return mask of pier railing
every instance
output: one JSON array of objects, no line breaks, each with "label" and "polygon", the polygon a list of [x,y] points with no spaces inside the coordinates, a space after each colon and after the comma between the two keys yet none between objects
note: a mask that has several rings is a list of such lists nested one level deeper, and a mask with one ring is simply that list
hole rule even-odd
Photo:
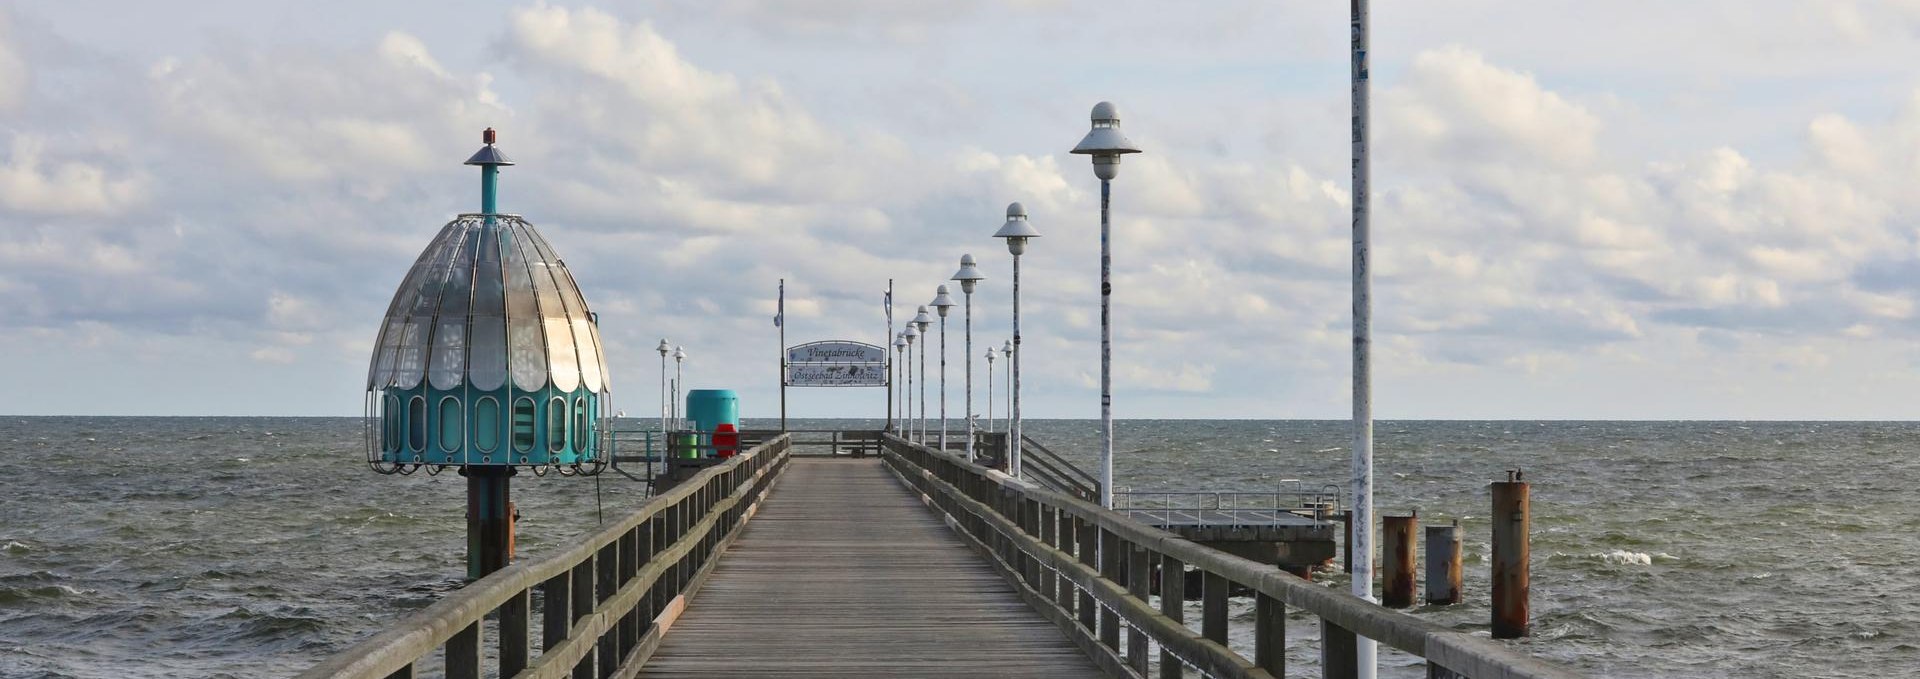
[{"label": "pier railing", "polygon": [[[1265,678],[1284,676],[1287,606],[1299,607],[1320,618],[1323,678],[1353,678],[1356,634],[1426,659],[1429,677],[1573,679],[1577,675],[1502,646],[1311,583],[1276,568],[1199,545],[1072,496],[1019,481],[953,455],[888,436],[883,454],[887,464],[949,518],[974,549],[1005,574],[1028,603],[1051,620],[1112,676],[1148,676],[1157,647],[1158,677],[1179,678],[1189,666],[1210,677]],[[1229,595],[1249,591],[1254,598],[1252,659],[1229,648]],[[1198,571],[1202,585],[1200,626],[1196,631],[1184,621],[1187,569]]]},{"label": "pier railing", "polygon": [[[298,676],[302,679],[411,679],[419,666],[432,663],[435,650],[444,650],[444,676],[450,679],[476,679],[484,675],[519,679],[613,676],[616,669],[636,667],[655,650],[690,596],[704,581],[720,553],[731,543],[789,457],[789,437],[779,434],[667,490],[593,536],[545,558],[515,564],[472,583],[396,625],[341,652]],[[541,635],[537,647],[532,638],[536,607]],[[482,642],[489,637],[498,642],[492,650]],[[482,630],[492,620],[498,631]]]}]

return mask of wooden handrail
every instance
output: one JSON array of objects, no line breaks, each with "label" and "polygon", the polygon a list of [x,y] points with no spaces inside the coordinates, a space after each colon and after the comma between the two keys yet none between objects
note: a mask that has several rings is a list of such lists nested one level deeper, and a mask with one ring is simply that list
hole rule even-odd
[{"label": "wooden handrail", "polygon": [[[480,626],[491,612],[502,610],[501,620],[520,627],[503,631],[498,676],[520,678],[566,676],[581,666],[591,667],[597,648],[602,664],[627,664],[662,633],[662,622],[711,565],[713,558],[735,534],[788,459],[789,439],[782,434],[693,476],[601,530],[539,560],[518,563],[477,580],[405,620],[338,653],[299,675],[300,679],[372,679],[413,676],[414,664],[443,645],[448,655],[447,677],[454,679],[479,676],[484,649],[479,648]],[[528,596],[534,587],[544,587],[545,652],[528,666]]]},{"label": "wooden handrail", "polygon": [[[1179,664],[1196,666],[1212,676],[1259,678],[1281,676],[1284,662],[1284,606],[1301,607],[1322,619],[1323,638],[1355,633],[1426,659],[1437,677],[1572,679],[1578,674],[1428,621],[1313,584],[1271,566],[1199,545],[1067,494],[1037,487],[942,452],[889,436],[883,459],[952,518],[954,525],[980,543],[998,546],[995,561],[1009,578],[1038,596],[1054,588],[1057,596],[1043,598],[1062,609],[1074,608],[1080,615],[1056,617],[1065,632],[1119,655],[1120,624],[1150,637],[1163,648],[1161,676],[1178,676]],[[1202,632],[1195,632],[1163,611],[1178,611],[1184,588],[1178,573],[1161,569],[1162,609],[1150,607],[1143,584],[1153,563],[1200,570],[1204,583]],[[1236,588],[1252,591],[1256,599],[1255,631],[1256,658],[1248,659],[1227,648],[1226,593]],[[1130,644],[1124,650],[1128,666],[1143,676],[1147,670],[1146,646]],[[1344,676],[1340,662],[1323,666],[1329,677]]]}]

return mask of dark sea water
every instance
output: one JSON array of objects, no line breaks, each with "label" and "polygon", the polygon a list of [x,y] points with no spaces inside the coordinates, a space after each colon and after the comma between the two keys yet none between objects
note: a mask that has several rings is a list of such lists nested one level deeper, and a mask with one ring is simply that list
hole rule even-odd
[{"label": "dark sea water", "polygon": [[[1461,518],[1466,538],[1467,604],[1413,613],[1482,636],[1487,622],[1487,483],[1518,467],[1534,485],[1533,637],[1514,645],[1601,677],[1875,677],[1920,675],[1920,465],[1920,423],[1384,422],[1378,426],[1377,506],[1380,513],[1418,509],[1425,523]],[[464,485],[457,475],[385,477],[362,466],[357,420],[268,418],[0,418],[0,677],[285,677],[459,587],[462,574]],[[1119,424],[1118,485],[1136,490],[1268,490],[1285,478],[1345,484],[1349,429],[1344,422],[1141,420]],[[516,478],[521,556],[541,554],[644,500],[640,485],[610,474],[599,478]],[[1064,454],[1091,459],[1097,422],[1030,421],[1027,432]],[[1314,661],[1312,619],[1292,619],[1294,669],[1306,676]],[[1409,658],[1383,652],[1384,676],[1422,676]],[[795,427],[854,426],[853,421],[800,421]],[[1338,573],[1320,579],[1345,589]]]}]

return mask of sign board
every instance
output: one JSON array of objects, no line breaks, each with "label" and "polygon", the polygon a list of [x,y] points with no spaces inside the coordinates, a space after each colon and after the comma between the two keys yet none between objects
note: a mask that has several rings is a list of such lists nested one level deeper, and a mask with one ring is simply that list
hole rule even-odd
[{"label": "sign board", "polygon": [[887,385],[887,372],[883,363],[794,363],[787,367],[787,385],[797,387],[878,387]]},{"label": "sign board", "polygon": [[882,364],[886,362],[886,350],[878,346],[855,342],[841,341],[824,341],[804,344],[791,347],[788,351],[788,362],[793,363],[869,363]]},{"label": "sign board", "polygon": [[884,347],[851,341],[823,341],[798,345],[787,349],[787,362],[784,386],[797,387],[882,387],[888,384],[887,356]]}]

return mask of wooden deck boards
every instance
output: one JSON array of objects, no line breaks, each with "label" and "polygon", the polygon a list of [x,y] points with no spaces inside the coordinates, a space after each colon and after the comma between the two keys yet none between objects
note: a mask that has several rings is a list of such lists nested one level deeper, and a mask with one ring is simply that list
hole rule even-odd
[{"label": "wooden deck boards", "polygon": [[1051,679],[1103,676],[1061,632],[1025,604],[1007,584],[876,460],[795,460],[695,597],[640,675],[644,677],[1044,677]]}]

